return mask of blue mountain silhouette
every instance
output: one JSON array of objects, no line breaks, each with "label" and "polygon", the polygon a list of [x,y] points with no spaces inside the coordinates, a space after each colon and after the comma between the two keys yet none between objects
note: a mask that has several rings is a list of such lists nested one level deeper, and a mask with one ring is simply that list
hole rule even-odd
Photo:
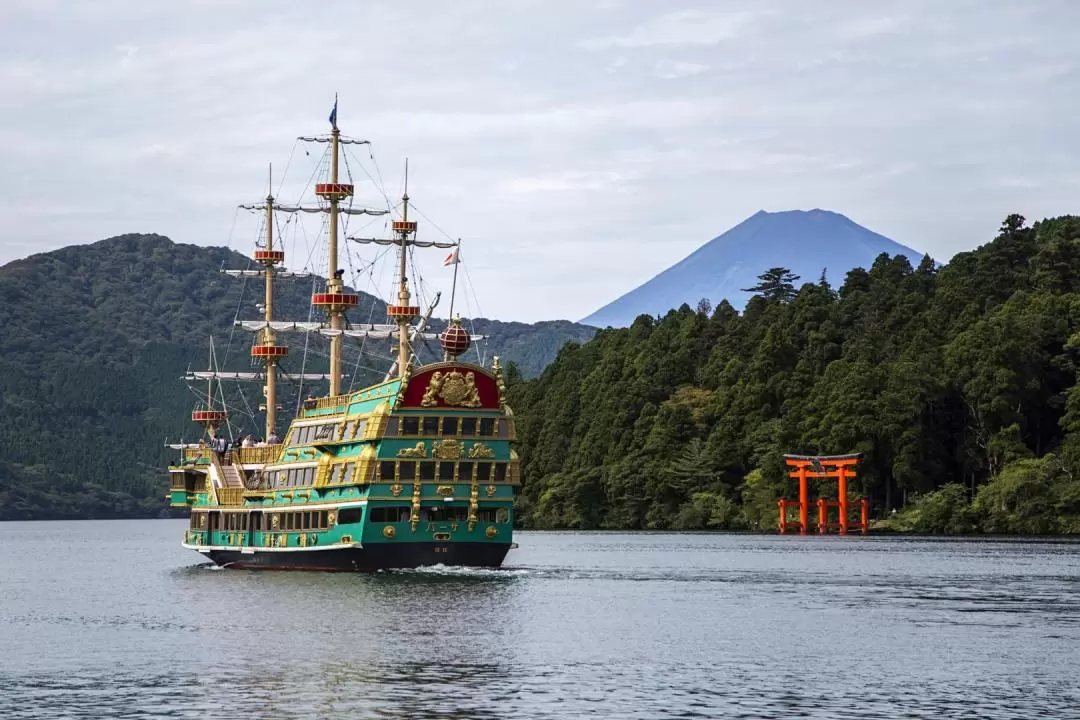
[{"label": "blue mountain silhouette", "polygon": [[740,311],[751,295],[740,289],[755,286],[759,274],[772,267],[786,267],[802,277],[798,284],[818,281],[824,268],[833,286],[840,286],[848,271],[856,267],[869,268],[877,256],[884,252],[893,255],[904,254],[914,266],[921,261],[923,254],[857,224],[842,214],[820,209],[806,211],[758,212],[707,243],[679,262],[580,321],[584,324],[600,327],[628,327],[639,314],[661,315],[687,302],[692,308],[701,298],[708,298],[715,305],[725,298]]}]

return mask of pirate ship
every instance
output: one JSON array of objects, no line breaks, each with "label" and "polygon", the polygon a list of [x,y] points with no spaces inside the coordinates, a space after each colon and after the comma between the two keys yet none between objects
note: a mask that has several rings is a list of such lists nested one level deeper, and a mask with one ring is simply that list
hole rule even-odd
[{"label": "pirate ship", "polygon": [[[256,335],[249,354],[259,365],[256,372],[228,372],[216,367],[188,374],[190,380],[206,382],[206,397],[190,416],[205,432],[198,444],[179,443],[180,460],[170,467],[172,506],[190,508],[190,522],[182,545],[227,568],[366,571],[432,565],[499,566],[512,546],[513,498],[520,479],[513,416],[505,401],[505,387],[497,356],[490,367],[460,359],[475,340],[455,318],[438,335],[426,331],[434,305],[423,316],[409,289],[407,266],[412,248],[450,248],[456,279],[458,243],[417,240],[417,222],[410,218],[407,184],[398,213],[391,214],[391,238],[347,238],[397,248],[394,299],[387,306],[388,324],[350,324],[348,314],[358,306],[359,296],[345,286],[338,265],[339,219],[346,214],[380,215],[393,212],[351,207],[354,186],[339,179],[339,150],[349,143],[367,143],[342,136],[338,128],[336,100],[329,134],[298,140],[326,144],[328,177],[314,186],[315,206],[283,205],[270,194],[257,209],[265,212],[265,236],[252,254],[257,269],[226,271],[237,277],[262,277],[266,288],[262,320],[236,322]],[[274,280],[286,276],[284,251],[275,245],[273,215],[280,213],[319,212],[327,216],[328,258],[325,286],[313,293],[310,304],[326,318],[317,322],[283,322],[274,318]],[[329,381],[329,394],[304,399],[283,433],[278,436],[278,385],[289,349],[278,337],[287,330],[316,333],[329,337],[329,367],[327,373],[289,374],[290,380]],[[223,402],[215,402],[215,382],[249,380],[264,384],[266,441],[257,444],[228,442],[229,412]],[[382,382],[351,391],[342,389],[342,345],[350,339],[396,339],[396,357]],[[413,346],[419,339],[437,339],[443,351],[441,360],[419,362]]]}]

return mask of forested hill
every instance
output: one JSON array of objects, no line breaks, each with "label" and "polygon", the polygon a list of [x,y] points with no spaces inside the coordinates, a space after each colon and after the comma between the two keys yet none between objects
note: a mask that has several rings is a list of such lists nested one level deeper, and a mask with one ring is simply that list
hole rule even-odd
[{"label": "forested hill", "polygon": [[837,289],[823,279],[797,288],[781,267],[765,275],[742,316],[725,303],[715,309],[682,307],[660,320],[641,315],[628,329],[603,330],[588,344],[567,346],[537,380],[514,385],[511,398],[518,420],[525,487],[520,509],[530,527],[689,528],[774,528],[777,497],[795,497],[795,486],[783,477],[782,453],[866,453],[855,491],[865,493],[876,516],[889,518],[896,529],[943,532],[1080,533],[1080,261],[1080,218],[1064,217],[1026,226],[1023,217],[1009,216],[995,240],[938,268],[929,257],[914,268],[905,257],[880,256],[870,270],[853,269]]},{"label": "forested hill", "polygon": [[[125,235],[89,245],[73,246],[0,266],[0,519],[151,516],[162,512],[167,484],[165,439],[193,438],[199,431],[188,419],[195,399],[180,378],[188,367],[205,368],[209,335],[216,335],[218,355],[230,369],[247,370],[251,335],[238,332],[228,344],[233,318],[258,319],[254,303],[262,301],[261,281],[251,281],[242,294],[243,281],[221,275],[221,267],[248,268],[250,260],[227,249],[177,244],[159,235]],[[488,336],[487,355],[501,354],[528,376],[540,371],[567,339],[587,340],[595,329],[567,322],[526,324],[476,320],[474,330]],[[283,281],[277,284],[276,316],[307,320],[311,282]],[[385,370],[388,360],[360,354],[347,342],[346,363],[354,384],[372,380],[376,370]],[[379,300],[364,294],[351,320],[385,322],[385,308]],[[304,337],[281,338],[294,349],[287,368],[299,372]],[[309,362],[325,368],[325,342],[313,337]],[[258,406],[260,389],[253,385],[235,403]],[[372,352],[390,356],[385,342]]]}]

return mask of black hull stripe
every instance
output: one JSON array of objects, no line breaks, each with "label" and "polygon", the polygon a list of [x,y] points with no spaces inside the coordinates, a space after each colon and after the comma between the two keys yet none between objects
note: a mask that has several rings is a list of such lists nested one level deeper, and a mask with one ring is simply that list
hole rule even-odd
[{"label": "black hull stripe", "polygon": [[449,543],[442,546],[430,543],[384,543],[360,548],[299,552],[265,552],[243,553],[231,550],[210,550],[204,552],[216,565],[232,569],[333,571],[346,572],[367,572],[390,569],[404,569],[435,565],[483,567],[500,567],[511,546],[507,543]]}]

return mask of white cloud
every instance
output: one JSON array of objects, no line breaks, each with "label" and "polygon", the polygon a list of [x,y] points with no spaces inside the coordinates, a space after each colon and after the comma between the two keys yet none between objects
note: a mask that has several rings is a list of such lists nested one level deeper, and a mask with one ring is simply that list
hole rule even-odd
[{"label": "white cloud", "polygon": [[697,75],[709,69],[708,65],[698,63],[679,61],[660,61],[656,67],[656,76],[665,79],[677,79]]},{"label": "white cloud", "polygon": [[[403,158],[410,157],[410,191],[425,234],[461,236],[480,307],[490,316],[525,320],[583,317],[760,208],[829,207],[941,259],[987,240],[1010,211],[1034,218],[1075,211],[1080,149],[1074,122],[1080,115],[1080,53],[1069,32],[1080,24],[1080,2],[1012,0],[895,0],[800,3],[760,0],[583,3],[558,0],[492,4],[484,0],[353,3],[329,0],[323,15],[302,14],[287,0],[169,3],[108,0],[73,5],[52,0],[9,0],[0,10],[0,204],[5,220],[0,260],[128,232],[157,231],[176,240],[249,249],[258,223],[234,207],[263,196],[269,161],[277,178],[289,173],[280,197],[294,199],[318,166],[319,152],[293,148],[296,135],[323,132],[334,92],[340,92],[343,130],[372,140],[376,165],[361,147],[349,159],[363,203],[386,203],[367,177],[380,178],[391,201],[400,194]],[[285,234],[290,259],[303,266],[319,228],[315,218]],[[447,281],[438,257],[420,256],[426,278]],[[375,256],[354,245],[343,262],[358,267]]]},{"label": "white cloud", "polygon": [[660,16],[636,27],[627,34],[592,38],[581,41],[579,45],[588,50],[605,50],[613,47],[632,48],[644,48],[658,46],[683,46],[714,45],[733,37],[748,26],[755,17],[755,13],[745,11],[723,14],[704,12],[693,10],[683,10]]}]

